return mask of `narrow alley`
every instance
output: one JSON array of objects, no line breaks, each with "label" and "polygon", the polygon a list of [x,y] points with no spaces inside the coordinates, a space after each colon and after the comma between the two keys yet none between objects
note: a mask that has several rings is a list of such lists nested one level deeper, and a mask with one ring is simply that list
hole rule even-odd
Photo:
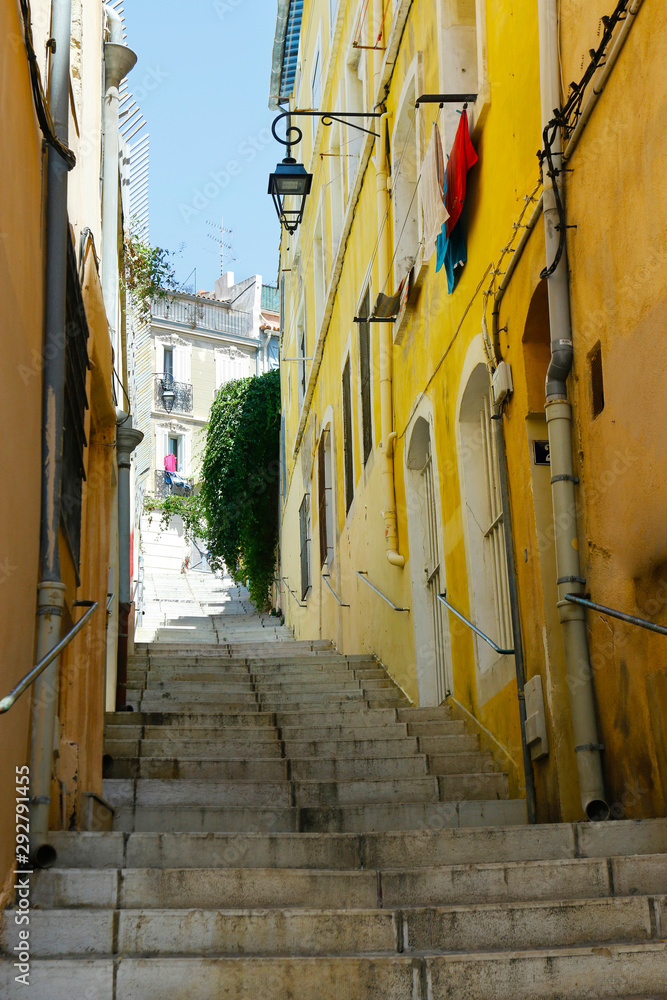
[{"label": "narrow alley", "polygon": [[[526,826],[525,800],[508,799],[507,776],[493,770],[491,757],[445,707],[415,709],[370,655],[342,656],[327,641],[293,641],[288,629],[250,610],[245,592],[208,574],[181,574],[147,580],[146,620],[140,635],[156,630],[152,642],[138,642],[130,661],[127,701],[135,710],[106,715],[104,797],[115,809],[109,832],[53,832],[56,866],[33,876],[31,1000],[165,1000],[254,999],[273,1000],[429,1000],[454,996],[480,1000],[619,997],[659,991],[664,984],[667,820]],[[10,953],[18,931],[7,913],[3,915],[3,948]],[[1,966],[0,997],[12,998],[13,967]]]}]

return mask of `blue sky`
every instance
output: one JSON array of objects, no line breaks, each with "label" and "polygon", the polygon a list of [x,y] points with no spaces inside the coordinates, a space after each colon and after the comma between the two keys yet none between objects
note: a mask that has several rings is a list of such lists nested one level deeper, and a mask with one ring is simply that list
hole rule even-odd
[{"label": "blue sky", "polygon": [[211,289],[220,269],[218,234],[209,222],[234,230],[224,236],[236,261],[225,260],[225,270],[233,270],[237,280],[259,272],[267,282],[275,283],[278,264],[278,219],[267,191],[268,175],[284,154],[269,132],[273,114],[267,107],[276,6],[274,0],[126,0],[127,42],[138,55],[138,62],[127,81],[139,102],[150,130],[150,228],[152,244],[177,252],[174,261],[178,281],[184,281],[196,266],[198,289]]}]

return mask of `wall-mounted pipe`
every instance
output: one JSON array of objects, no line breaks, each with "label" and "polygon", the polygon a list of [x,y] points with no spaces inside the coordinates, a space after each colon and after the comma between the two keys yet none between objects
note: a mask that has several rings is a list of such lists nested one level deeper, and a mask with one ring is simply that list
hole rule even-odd
[{"label": "wall-mounted pipe", "polygon": [[[37,661],[42,660],[59,641],[66,588],[60,579],[59,536],[61,505],[63,426],[66,367],[66,303],[68,220],[67,210],[68,168],[60,153],[50,146],[48,153],[47,184],[45,289],[40,552],[41,580],[38,589]],[[50,798],[58,692],[59,658],[56,658],[35,682],[32,706],[31,742],[30,849],[32,860],[39,865],[53,864],[56,852],[48,842]],[[57,139],[67,147],[68,135],[71,16],[71,0],[53,0],[51,34],[55,43],[52,56],[49,103]]]},{"label": "wall-mounted pipe", "polygon": [[[546,379],[546,414],[550,449],[551,473],[558,594],[558,611],[562,629],[581,801],[586,816],[593,820],[608,819],[610,812],[605,793],[599,740],[595,710],[592,676],[588,646],[585,609],[564,600],[567,593],[583,594],[585,586],[580,567],[577,518],[576,478],[574,472],[572,437],[572,410],[567,398],[567,380],[573,361],[573,354],[567,254],[565,250],[557,267],[547,279],[551,336],[551,356]],[[552,120],[554,109],[560,107],[560,79],[558,55],[558,19],[557,0],[539,0],[539,33],[542,122],[543,129]],[[563,200],[564,174],[561,170],[556,177],[549,177],[544,166],[544,222],[547,261],[554,260],[559,244],[560,221],[554,187],[558,185]],[[557,159],[562,150],[560,130],[556,130],[552,151]]]},{"label": "wall-mounted pipe", "polygon": [[[398,550],[398,537],[394,477],[394,452],[397,435],[393,428],[393,324],[383,323],[380,327],[380,390],[382,447],[384,451],[382,474],[383,504],[382,514],[385,524],[386,557],[390,564],[399,568],[404,568],[405,560]],[[376,176],[378,239],[378,270],[380,281],[387,279],[390,268],[389,239],[390,233],[389,220],[389,194],[387,184],[387,169],[384,139],[384,131],[387,126],[387,114],[380,116],[379,136],[376,140],[376,152],[375,156]]]},{"label": "wall-mounted pipe", "polygon": [[117,363],[120,368],[121,353],[117,327],[119,275],[118,271],[119,159],[119,87],[122,80],[133,68],[137,59],[136,54],[124,44],[121,18],[109,5],[104,5],[109,27],[110,39],[104,43],[105,91],[103,114],[104,154],[103,161],[102,211],[102,249],[101,272],[103,297]]}]

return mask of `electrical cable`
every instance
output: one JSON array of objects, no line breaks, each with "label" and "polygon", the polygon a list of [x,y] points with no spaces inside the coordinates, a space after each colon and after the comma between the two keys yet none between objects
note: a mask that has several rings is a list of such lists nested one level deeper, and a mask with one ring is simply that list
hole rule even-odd
[{"label": "electrical cable", "polygon": [[601,41],[597,49],[590,49],[591,58],[585,73],[578,83],[570,83],[570,95],[561,109],[555,110],[553,118],[548,122],[543,131],[544,149],[537,153],[541,166],[546,158],[548,168],[546,172],[551,181],[559,220],[559,243],[552,263],[541,271],[540,278],[548,278],[556,271],[565,250],[567,223],[564,205],[558,179],[561,170],[554,165],[554,156],[562,154],[553,152],[553,145],[561,128],[568,138],[575,129],[580,116],[585,92],[603,60],[608,45],[612,39],[615,26],[627,16],[627,10],[630,0],[619,0],[612,15],[602,17],[601,21],[604,28]]},{"label": "electrical cable", "polygon": [[[45,140],[64,160],[69,171],[76,165],[76,158],[72,150],[58,138],[55,132],[55,127],[44,91],[34,45],[31,22],[31,12],[29,0],[20,0],[20,8],[23,21],[25,46],[27,53],[31,86],[35,108],[40,128]],[[52,39],[48,44],[55,44]]]}]

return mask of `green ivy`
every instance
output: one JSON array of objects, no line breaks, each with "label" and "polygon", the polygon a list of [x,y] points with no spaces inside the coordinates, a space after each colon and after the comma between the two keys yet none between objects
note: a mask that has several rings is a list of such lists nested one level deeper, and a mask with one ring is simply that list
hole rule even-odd
[{"label": "green ivy", "polygon": [[232,381],[221,387],[211,408],[203,466],[201,496],[208,524],[208,539],[213,559],[224,562],[238,584],[248,580],[251,599],[260,610],[268,607],[270,590],[274,575],[279,523],[279,444],[280,422],[280,377],[277,369],[263,375]]},{"label": "green ivy", "polygon": [[138,306],[139,312],[143,319],[147,320],[150,314],[150,307],[154,298],[166,298],[175,285],[175,272],[169,260],[171,255],[169,251],[142,242],[137,235],[130,231],[125,240],[125,286],[133,295]]},{"label": "green ivy", "polygon": [[189,496],[168,495],[164,497],[158,498],[151,494],[144,495],[143,507],[151,523],[154,515],[159,517],[159,526],[161,530],[167,530],[172,517],[177,516],[181,517],[183,522],[185,540],[206,539],[209,531],[202,495],[199,491],[197,494]]}]

